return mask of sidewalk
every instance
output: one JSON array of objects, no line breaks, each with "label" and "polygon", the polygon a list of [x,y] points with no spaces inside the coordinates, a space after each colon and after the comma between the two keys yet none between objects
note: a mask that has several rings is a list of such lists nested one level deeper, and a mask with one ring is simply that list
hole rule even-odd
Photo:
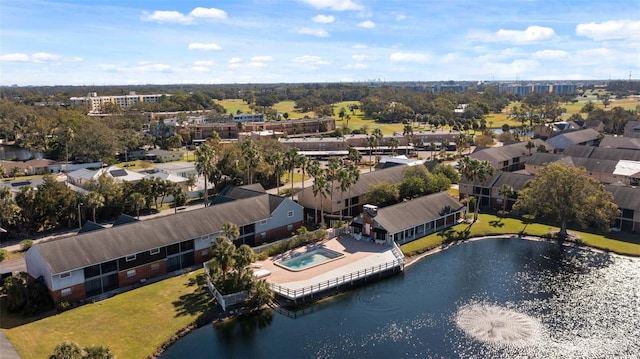
[{"label": "sidewalk", "polygon": [[15,349],[1,330],[0,331],[0,358],[5,359],[20,359],[20,357]]}]

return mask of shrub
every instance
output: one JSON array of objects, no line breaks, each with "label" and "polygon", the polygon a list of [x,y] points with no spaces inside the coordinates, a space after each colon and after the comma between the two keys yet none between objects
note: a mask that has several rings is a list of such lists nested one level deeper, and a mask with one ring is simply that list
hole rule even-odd
[{"label": "shrub", "polygon": [[30,249],[33,245],[33,240],[27,239],[25,240],[23,240],[19,243],[21,252],[24,252]]},{"label": "shrub", "polygon": [[70,303],[66,301],[62,301],[56,305],[57,312],[60,313],[71,309],[72,307],[71,303]]},{"label": "shrub", "polygon": [[0,250],[0,262],[1,262],[7,258],[9,253],[8,252],[6,249],[2,248]]}]

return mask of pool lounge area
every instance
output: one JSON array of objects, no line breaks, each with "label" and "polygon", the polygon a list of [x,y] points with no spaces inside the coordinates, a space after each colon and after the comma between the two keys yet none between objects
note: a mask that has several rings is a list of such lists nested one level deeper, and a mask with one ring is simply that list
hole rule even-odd
[{"label": "pool lounge area", "polygon": [[283,258],[275,261],[275,265],[293,271],[301,271],[342,258],[345,254],[322,247],[318,247],[310,250],[306,252],[294,254],[294,255],[288,258]]}]

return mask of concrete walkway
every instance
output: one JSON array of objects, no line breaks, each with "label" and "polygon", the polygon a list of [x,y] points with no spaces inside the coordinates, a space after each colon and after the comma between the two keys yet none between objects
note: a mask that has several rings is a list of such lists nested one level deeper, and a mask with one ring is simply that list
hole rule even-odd
[{"label": "concrete walkway", "polygon": [[5,359],[20,359],[20,357],[17,352],[13,346],[2,331],[0,329],[0,358]]}]

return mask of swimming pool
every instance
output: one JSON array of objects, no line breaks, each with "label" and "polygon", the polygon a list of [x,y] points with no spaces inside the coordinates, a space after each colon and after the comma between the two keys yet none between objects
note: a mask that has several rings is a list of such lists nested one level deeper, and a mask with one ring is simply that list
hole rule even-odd
[{"label": "swimming pool", "polygon": [[324,248],[318,248],[288,258],[277,260],[275,264],[286,269],[293,271],[300,271],[320,265],[337,259],[343,256],[344,254]]}]

